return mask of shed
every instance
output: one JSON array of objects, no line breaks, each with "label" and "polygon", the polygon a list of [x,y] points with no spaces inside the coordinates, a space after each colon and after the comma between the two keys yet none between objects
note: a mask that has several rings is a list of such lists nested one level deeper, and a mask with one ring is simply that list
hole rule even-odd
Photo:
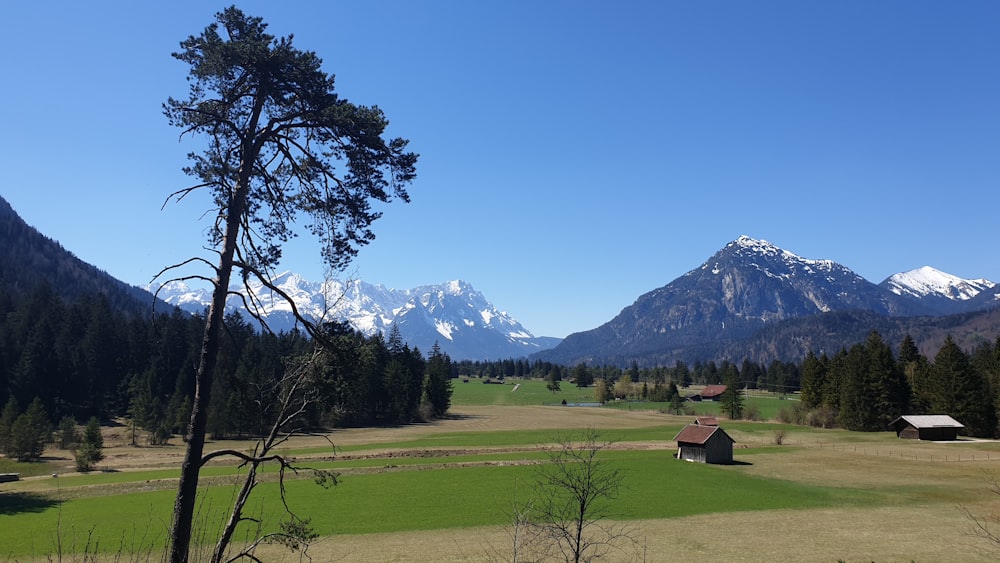
[{"label": "shed", "polygon": [[903,415],[889,424],[897,434],[898,438],[918,439],[922,440],[941,441],[956,440],[958,431],[965,427],[949,415]]},{"label": "shed", "polygon": [[727,387],[726,385],[706,385],[700,392],[687,398],[693,401],[717,401],[722,394],[726,391]]},{"label": "shed", "polygon": [[718,418],[713,416],[700,416],[695,418],[694,424],[701,426],[719,426]]},{"label": "shed", "polygon": [[734,440],[719,426],[705,426],[694,424],[688,424],[674,438],[678,445],[677,458],[689,461],[718,464],[729,464],[733,462],[733,448]]}]

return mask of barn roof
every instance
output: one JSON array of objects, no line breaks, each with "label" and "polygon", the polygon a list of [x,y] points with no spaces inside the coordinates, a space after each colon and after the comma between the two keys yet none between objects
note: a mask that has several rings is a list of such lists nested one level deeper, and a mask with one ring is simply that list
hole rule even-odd
[{"label": "barn roof", "polygon": [[694,424],[705,426],[719,426],[718,418],[714,416],[700,416],[695,418]]},{"label": "barn roof", "polygon": [[726,385],[706,385],[700,394],[703,397],[715,397],[720,395],[726,391],[727,387]]},{"label": "barn roof", "polygon": [[895,420],[889,425],[895,427],[900,420],[916,428],[965,428],[963,425],[950,416],[946,415],[904,415]]},{"label": "barn roof", "polygon": [[674,438],[673,440],[678,443],[682,442],[703,445],[710,439],[712,435],[718,432],[732,442],[736,442],[718,426],[702,426],[690,424],[682,429]]}]

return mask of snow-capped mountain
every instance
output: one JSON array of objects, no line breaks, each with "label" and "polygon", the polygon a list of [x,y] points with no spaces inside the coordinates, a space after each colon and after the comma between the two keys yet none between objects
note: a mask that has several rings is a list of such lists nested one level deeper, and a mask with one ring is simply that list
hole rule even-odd
[{"label": "snow-capped mountain", "polygon": [[[403,290],[397,290],[356,280],[347,282],[333,281],[325,283],[311,282],[294,273],[286,272],[272,280],[276,287],[293,299],[299,313],[315,322],[341,321],[368,335],[379,333],[388,334],[393,324],[397,325],[405,342],[427,353],[435,343],[454,360],[520,357],[551,347],[560,340],[554,338],[536,337],[508,314],[499,310],[469,284],[461,280]],[[296,325],[290,303],[279,294],[262,287],[259,283],[251,283],[249,288],[260,300],[265,319],[272,331],[290,330]],[[203,312],[210,302],[211,292],[206,288],[192,288],[180,282],[172,282],[159,289],[159,296],[169,303],[191,312]],[[227,302],[227,308],[245,313],[243,301],[232,295]]]},{"label": "snow-capped mountain", "polygon": [[622,365],[625,358],[655,358],[659,361],[673,357],[711,357],[720,344],[745,338],[768,325],[785,320],[838,311],[868,311],[883,315],[914,315],[926,312],[919,301],[907,300],[865,279],[848,268],[833,261],[803,258],[765,241],[742,236],[724,247],[700,266],[662,287],[644,294],[612,320],[593,330],[572,334],[556,347],[536,355],[542,359],[569,364],[581,361]]},{"label": "snow-capped mountain", "polygon": [[[917,269],[892,275],[878,285],[897,295],[918,300],[937,311],[944,313],[955,312],[970,308],[983,308],[978,304],[992,294],[995,300],[996,292],[1000,290],[996,283],[986,279],[964,279],[938,270],[928,265]],[[969,304],[966,308],[962,306],[962,302]]]}]

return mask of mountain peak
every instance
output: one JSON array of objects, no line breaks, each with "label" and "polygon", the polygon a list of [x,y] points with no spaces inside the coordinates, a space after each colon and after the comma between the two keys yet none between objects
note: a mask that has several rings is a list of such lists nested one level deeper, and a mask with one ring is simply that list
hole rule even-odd
[{"label": "mountain peak", "polygon": [[924,266],[919,268],[905,272],[895,274],[886,279],[881,285],[897,295],[918,297],[935,296],[942,297],[955,301],[966,301],[973,298],[983,291],[996,287],[995,283],[985,279],[964,279],[941,271],[929,266]]},{"label": "mountain peak", "polygon": [[746,235],[742,235],[726,246],[723,251],[729,250],[734,251],[738,254],[743,255],[747,253],[753,256],[763,256],[772,257],[779,256],[798,260],[798,256],[790,252],[786,251],[771,243],[762,239],[755,239]]},{"label": "mountain peak", "polygon": [[[312,282],[293,272],[283,272],[272,278],[271,283],[293,299],[299,312],[314,321],[341,320],[369,336],[378,333],[387,334],[395,324],[409,345],[424,350],[430,350],[436,342],[454,359],[480,359],[523,356],[555,345],[554,339],[535,337],[514,319],[498,309],[466,281],[456,280],[404,290],[394,290],[356,280],[345,282],[331,280],[321,283]],[[285,299],[270,292],[256,283],[251,283],[251,289],[260,301],[260,310],[272,330],[289,330],[295,326],[295,320]],[[203,311],[211,297],[206,289],[194,290],[182,284],[167,284],[162,291],[162,297],[186,310],[197,312]],[[226,305],[229,310],[242,311],[244,303],[238,298],[232,296]]]}]

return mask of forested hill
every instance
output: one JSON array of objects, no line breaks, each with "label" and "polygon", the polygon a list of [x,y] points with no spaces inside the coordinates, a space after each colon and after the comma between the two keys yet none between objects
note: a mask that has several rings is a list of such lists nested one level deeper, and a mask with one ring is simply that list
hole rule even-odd
[{"label": "forested hill", "polygon": [[[5,199],[0,196],[0,284],[14,300],[24,298],[40,285],[48,284],[56,295],[71,302],[85,296],[103,295],[113,309],[123,313],[150,316],[153,301],[152,295],[143,289],[128,285],[114,278],[105,272],[79,259],[57,242],[44,236],[22,219]],[[170,311],[173,307],[160,300],[155,310],[162,312]]]}]

